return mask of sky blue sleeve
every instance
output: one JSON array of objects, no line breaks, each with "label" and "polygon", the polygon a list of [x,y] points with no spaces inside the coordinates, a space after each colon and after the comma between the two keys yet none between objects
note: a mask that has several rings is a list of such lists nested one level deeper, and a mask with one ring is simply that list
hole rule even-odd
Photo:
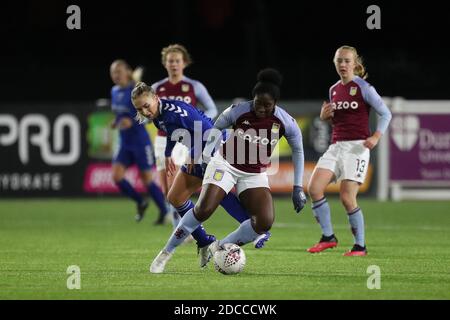
[{"label": "sky blue sleeve", "polygon": [[234,106],[230,106],[222,112],[217,119],[214,124],[214,128],[221,130],[228,128],[234,124],[233,113],[232,111],[233,107]]},{"label": "sky blue sleeve", "polygon": [[292,158],[294,166],[294,180],[293,185],[298,186],[303,186],[304,164],[304,160],[303,139],[301,131],[295,119],[290,116],[286,114],[282,119],[285,127],[285,137],[292,150]]},{"label": "sky blue sleeve", "polygon": [[294,181],[293,185],[299,186],[303,186],[304,163],[304,153],[303,148],[302,135],[300,130],[298,130],[298,134],[295,136],[286,137],[287,140],[292,150],[292,158],[294,165]]},{"label": "sky blue sleeve", "polygon": [[363,92],[363,98],[370,106],[374,108],[376,112],[379,116],[376,130],[384,134],[389,124],[392,117],[391,112],[384,102],[380,95],[378,94],[373,86],[368,86]]},{"label": "sky blue sleeve", "polygon": [[218,112],[218,110],[213,100],[209,94],[206,88],[201,82],[197,81],[194,84],[194,88],[196,97],[201,104],[204,108],[204,111],[205,115],[212,119],[213,119],[217,116]]},{"label": "sky blue sleeve", "polygon": [[222,140],[223,135],[222,130],[226,129],[233,125],[234,121],[232,109],[234,108],[231,106],[223,111],[219,116],[215,122],[213,128],[208,136],[206,140],[206,144],[203,151],[203,158],[205,162],[209,162],[213,151],[218,149],[219,144]]}]

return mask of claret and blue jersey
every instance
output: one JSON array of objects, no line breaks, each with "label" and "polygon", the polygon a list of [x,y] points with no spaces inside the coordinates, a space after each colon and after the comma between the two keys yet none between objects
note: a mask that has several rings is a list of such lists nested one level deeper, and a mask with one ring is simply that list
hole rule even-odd
[{"label": "claret and blue jersey", "polygon": [[332,139],[332,144],[339,141],[360,140],[365,140],[371,135],[369,127],[369,114],[372,107],[380,117],[377,128],[382,133],[384,133],[391,119],[391,114],[388,108],[373,86],[363,79],[356,75],[349,83],[345,84],[340,80],[333,85],[329,90],[329,98],[334,111],[334,115],[332,119],[333,128]]},{"label": "claret and blue jersey", "polygon": [[[295,119],[279,106],[275,106],[274,112],[271,116],[263,118],[258,118],[253,109],[253,101],[245,101],[233,105],[227,109],[219,116],[214,125],[215,129],[222,130],[232,127],[234,131],[222,145],[221,150],[222,156],[235,168],[248,173],[256,173],[263,172],[270,163],[270,158],[273,151],[280,138],[284,136],[292,149],[292,157],[294,165],[294,185],[301,186],[303,178],[304,162],[303,144],[301,131]],[[212,142],[208,142],[207,150]]]}]

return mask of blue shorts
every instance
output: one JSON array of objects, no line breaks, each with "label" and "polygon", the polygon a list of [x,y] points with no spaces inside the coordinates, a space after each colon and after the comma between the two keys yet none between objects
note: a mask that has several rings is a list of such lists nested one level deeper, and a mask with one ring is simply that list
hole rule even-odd
[{"label": "blue shorts", "polygon": [[151,169],[155,164],[155,159],[154,152],[151,144],[139,147],[131,148],[121,147],[116,154],[113,159],[113,163],[118,163],[128,167],[134,164],[136,164],[141,171],[146,171]]},{"label": "blue shorts", "polygon": [[187,170],[187,165],[185,164],[181,166],[181,171],[189,175],[197,177],[203,180],[203,176],[202,167],[200,164],[195,164],[193,169],[191,173],[188,173]]}]

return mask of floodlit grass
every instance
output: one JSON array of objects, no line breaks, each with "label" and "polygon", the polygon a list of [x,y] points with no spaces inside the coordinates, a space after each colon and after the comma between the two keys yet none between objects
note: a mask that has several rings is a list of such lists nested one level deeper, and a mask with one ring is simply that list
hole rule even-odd
[{"label": "floodlit grass", "polygon": [[[314,256],[305,251],[320,238],[320,229],[313,217],[309,205],[300,216],[294,212],[288,199],[276,199],[276,221],[272,230],[272,237],[263,249],[258,250],[249,245],[244,247],[247,257],[247,264],[241,275],[225,276],[215,271],[211,263],[206,270],[199,270],[195,243],[185,244],[178,248],[163,274],[156,275],[148,273],[149,264],[166,242],[171,232],[171,225],[153,226],[152,222],[156,217],[154,205],[150,207],[142,223],[134,222],[134,203],[125,199],[93,199],[87,200],[66,199],[62,200],[0,200],[0,299],[228,299],[450,299],[450,202],[421,202],[383,203],[372,200],[362,200],[358,203],[365,213],[367,246],[370,254],[366,257],[342,257],[343,253],[351,247],[352,239],[345,212],[337,200],[330,200],[334,230],[340,242],[338,248]],[[220,208],[205,225],[207,231],[221,238],[236,228],[238,224]],[[71,264],[81,268],[81,290],[68,290],[66,286],[68,275],[66,271]],[[379,266],[381,271],[381,290],[368,290],[367,285],[367,268],[372,265]]]}]

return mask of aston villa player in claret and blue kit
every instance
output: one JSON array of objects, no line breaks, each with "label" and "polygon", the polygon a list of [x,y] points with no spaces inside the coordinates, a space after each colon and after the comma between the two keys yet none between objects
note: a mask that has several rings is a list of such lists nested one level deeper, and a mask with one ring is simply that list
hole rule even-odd
[{"label": "aston villa player in claret and blue kit", "polygon": [[[328,184],[334,181],[341,181],[340,188],[340,199],[348,215],[351,230],[354,236],[354,247],[343,255],[347,256],[364,256],[368,253],[365,242],[364,223],[363,214],[357,203],[357,196],[360,186],[364,181],[369,166],[370,150],[376,146],[380,138],[387,128],[391,118],[391,112],[375,89],[365,79],[367,75],[361,58],[354,47],[342,46],[336,52],[334,59],[335,68],[340,77],[339,81],[330,88],[329,93],[330,103],[324,102],[321,111],[320,119],[332,122],[332,142],[328,149],[319,160],[310,179],[308,191],[313,201],[312,208],[314,215],[322,229],[322,236],[319,242],[309,249],[308,252],[315,253],[337,246],[337,239],[333,231],[329,206],[324,193]],[[377,127],[375,132],[371,135],[369,125],[369,114],[372,107],[379,116]]]},{"label": "aston villa player in claret and blue kit", "polygon": [[[187,161],[177,173],[168,193],[168,201],[176,208],[178,215],[183,216],[195,206],[189,198],[201,188],[204,172],[202,166],[195,160],[199,160],[206,142],[203,138],[213,126],[213,121],[201,111],[194,107],[182,101],[159,99],[153,89],[140,81],[132,91],[132,101],[138,113],[137,118],[141,121],[152,120],[156,127],[164,131],[170,139],[168,139],[164,153],[168,160],[176,143],[180,142],[188,148],[191,161]],[[239,223],[243,223],[250,218],[245,209],[233,193],[228,193],[219,204]],[[208,235],[200,224],[191,234],[197,242],[200,259],[200,267],[205,267],[210,258],[207,250],[209,245],[217,239],[212,235]],[[254,240],[255,248],[262,248],[270,236],[270,233],[264,233]],[[173,174],[176,169],[168,164],[167,171]],[[225,132],[220,134],[225,137]]]},{"label": "aston villa player in claret and blue kit", "polygon": [[[206,146],[203,151],[204,159],[208,164],[205,171],[201,192],[198,201],[195,206],[186,212],[164,248],[153,261],[150,268],[151,273],[162,273],[177,247],[196,229],[211,216],[233,187],[235,187],[240,200],[252,218],[242,222],[238,228],[221,240],[216,240],[208,246],[209,259],[225,244],[230,243],[242,245],[252,242],[269,231],[274,221],[275,213],[266,169],[270,162],[271,154],[280,138],[284,136],[292,149],[292,156],[294,167],[294,174],[292,199],[295,212],[301,212],[307,200],[302,187],[303,180],[304,158],[302,136],[300,128],[294,118],[276,104],[280,97],[281,74],[275,69],[264,69],[258,73],[257,82],[252,91],[253,100],[236,104],[226,109],[218,118],[214,124],[214,130],[209,133]],[[220,148],[222,141],[222,129],[234,128],[233,133]]]}]

